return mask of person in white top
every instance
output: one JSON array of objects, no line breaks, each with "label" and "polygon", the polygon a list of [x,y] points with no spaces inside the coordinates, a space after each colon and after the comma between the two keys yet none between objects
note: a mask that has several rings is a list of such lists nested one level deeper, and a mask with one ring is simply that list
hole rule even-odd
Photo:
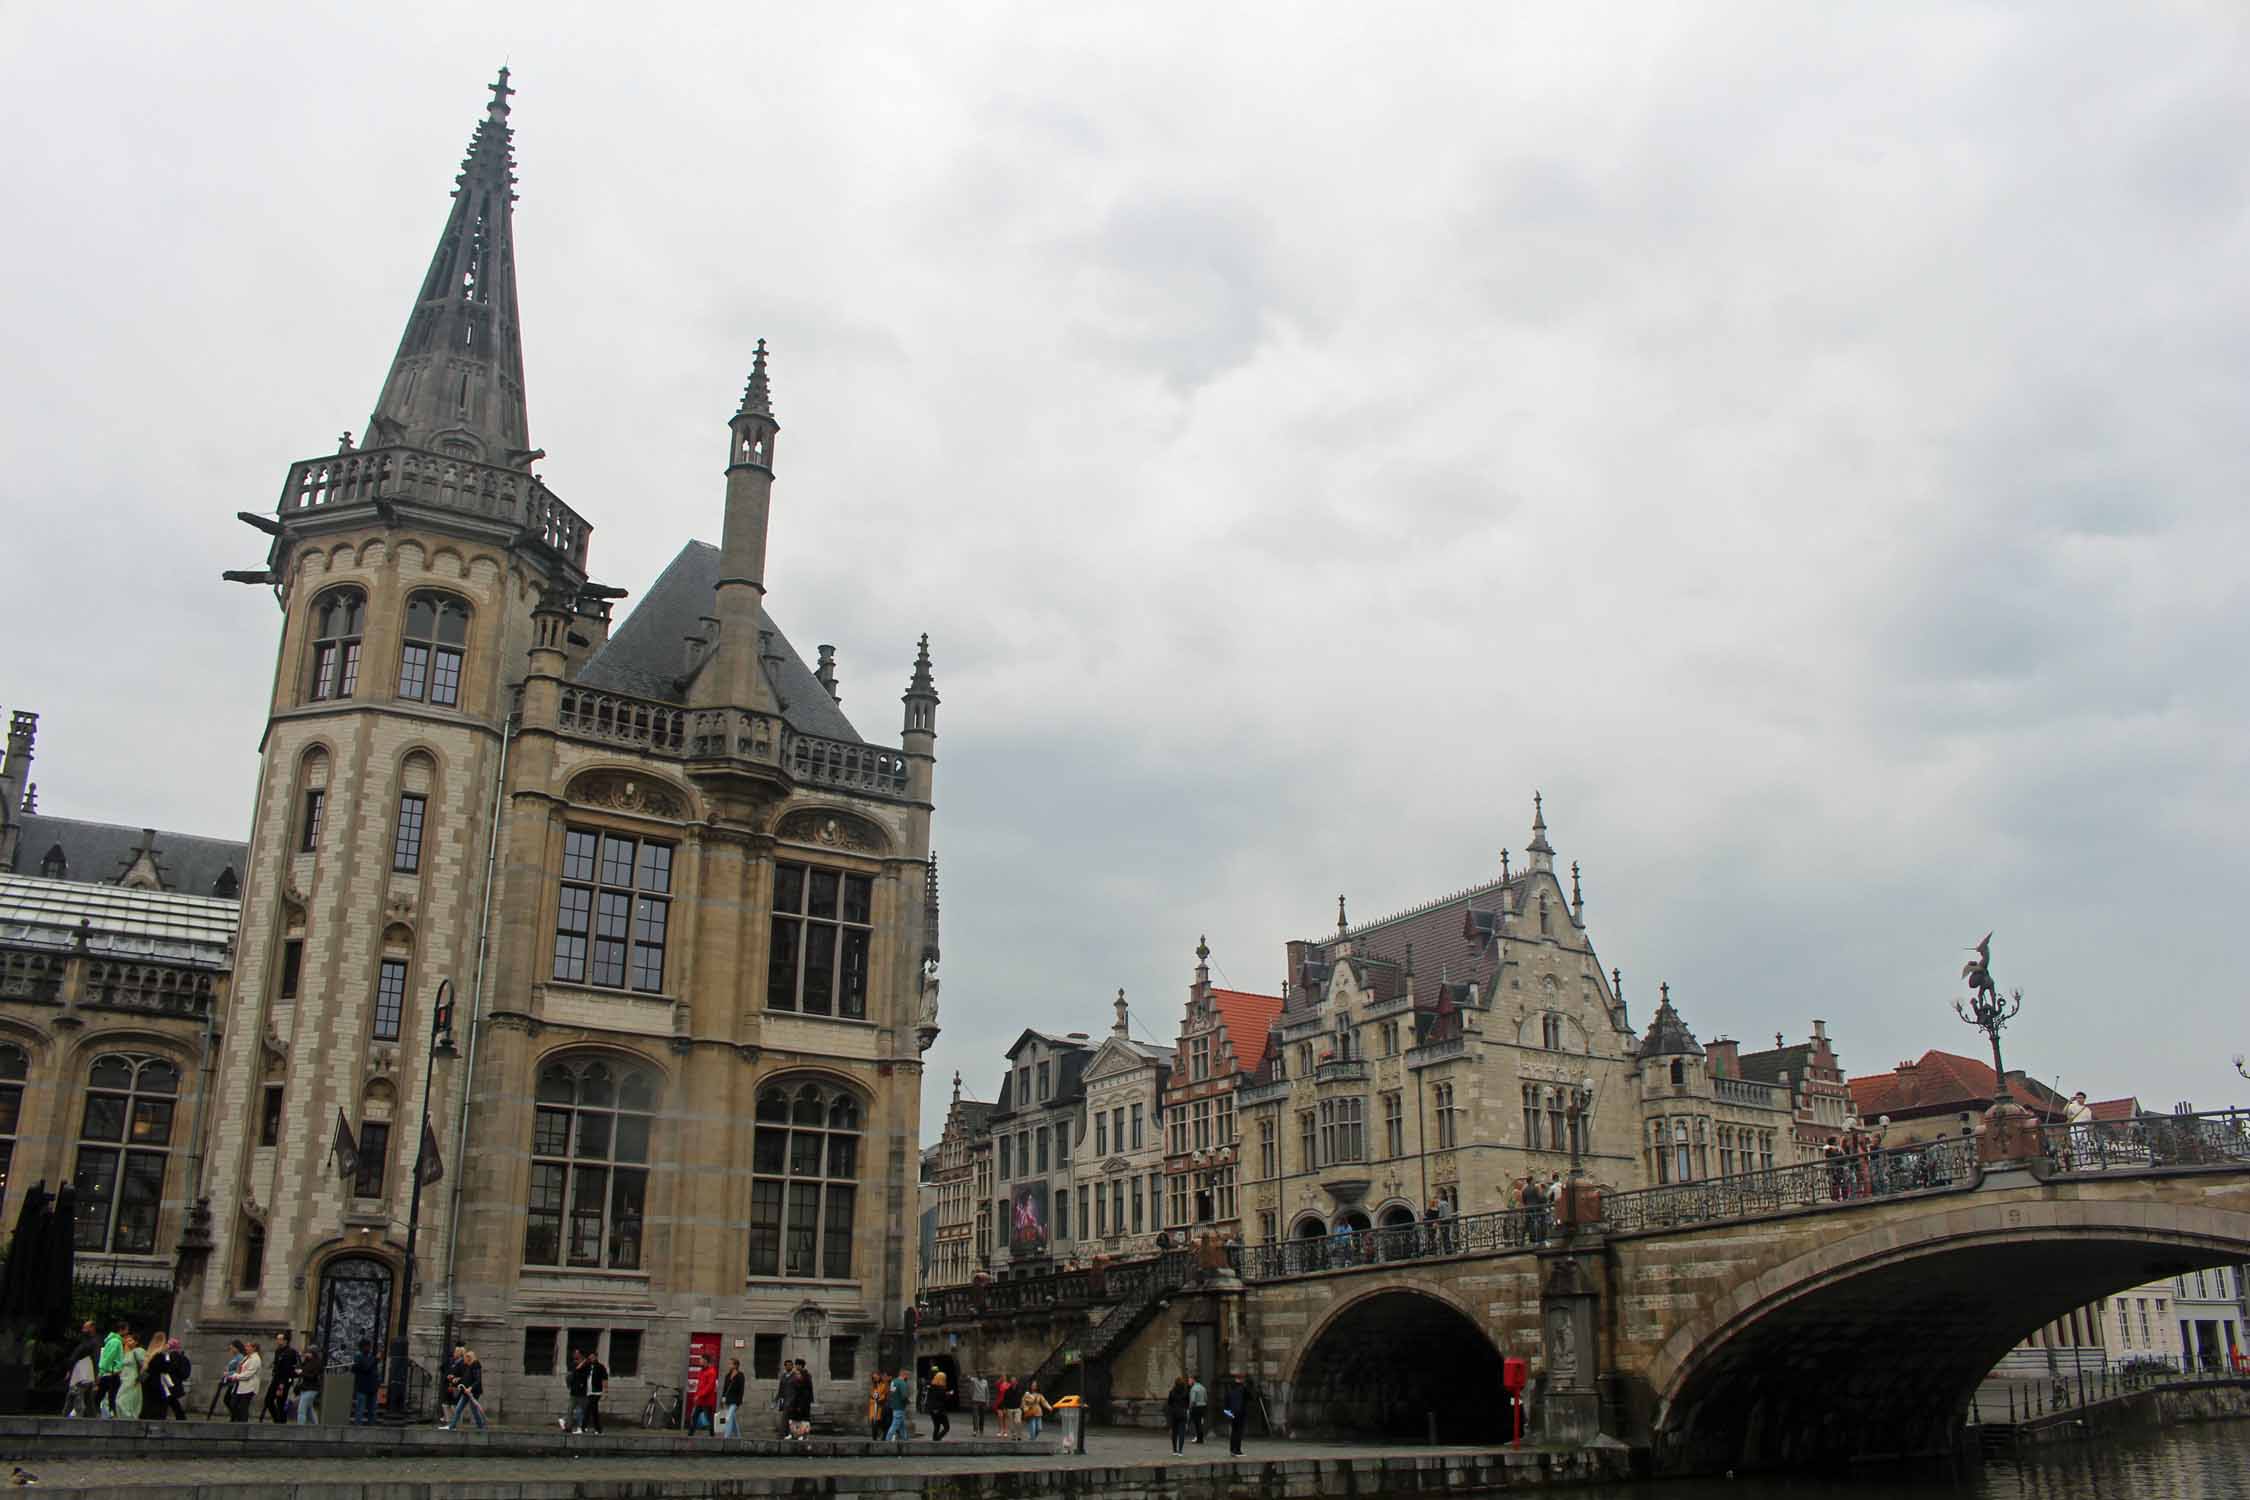
[{"label": "person in white top", "polygon": [[2066,1145],[2063,1154],[2063,1165],[2067,1171],[2074,1166],[2076,1155],[2091,1146],[2090,1135],[2091,1108],[2083,1090],[2076,1092],[2067,1103],[2063,1111],[2066,1128]]}]

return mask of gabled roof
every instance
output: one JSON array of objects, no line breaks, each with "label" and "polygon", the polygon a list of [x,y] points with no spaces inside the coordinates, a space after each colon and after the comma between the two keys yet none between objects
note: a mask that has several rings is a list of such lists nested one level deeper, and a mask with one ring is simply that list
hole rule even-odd
[{"label": "gabled roof", "polygon": [[1638,1050],[1638,1056],[1645,1058],[1677,1056],[1704,1056],[1706,1050],[1696,1039],[1665,993]]},{"label": "gabled roof", "polygon": [[[606,643],[589,659],[574,681],[584,685],[666,702],[683,701],[678,682],[685,664],[685,639],[705,633],[704,619],[716,612],[715,591],[720,574],[719,548],[691,539],[673,559]],[[779,660],[767,662],[767,674],[783,718],[800,733],[860,743],[860,736],[769,614],[765,619]]]},{"label": "gabled roof", "polygon": [[1780,1086],[1785,1072],[1792,1087],[1801,1086],[1810,1078],[1812,1048],[1810,1044],[1798,1044],[1750,1053],[1742,1053],[1737,1058],[1741,1077],[1746,1080]]},{"label": "gabled roof", "polygon": [[145,850],[153,855],[155,868],[165,890],[200,896],[213,896],[222,874],[230,869],[237,884],[245,877],[248,846],[243,842],[37,814],[20,815],[21,836],[15,856],[16,874],[39,876],[51,850],[59,849],[65,866],[60,878],[71,882],[112,884],[125,874]]},{"label": "gabled roof", "polygon": [[2141,1113],[2140,1103],[2134,1095],[2089,1103],[2090,1117],[2094,1122],[2107,1123],[2131,1120]]},{"label": "gabled roof", "polygon": [[[1052,1109],[1083,1097],[1083,1075],[1094,1054],[1094,1048],[1087,1039],[1056,1035],[1027,1029],[1005,1055],[1011,1063],[1004,1076],[997,1100],[992,1107],[992,1118],[1008,1117],[1023,1109]],[[1043,1041],[1058,1049],[1056,1077],[1052,1094],[1044,1100],[1019,1101],[1014,1098],[1015,1068],[1012,1062],[1032,1039]]]},{"label": "gabled roof", "polygon": [[1283,1008],[1283,997],[1214,988],[1209,992],[1212,1004],[1228,1035],[1239,1069],[1244,1072],[1254,1071],[1263,1057],[1269,1030]]}]

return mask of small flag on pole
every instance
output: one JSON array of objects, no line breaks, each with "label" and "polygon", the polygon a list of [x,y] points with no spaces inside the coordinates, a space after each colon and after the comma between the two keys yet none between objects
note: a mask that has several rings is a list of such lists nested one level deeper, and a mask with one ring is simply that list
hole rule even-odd
[{"label": "small flag on pole", "polygon": [[424,1185],[435,1184],[444,1176],[441,1151],[429,1119],[425,1115],[416,1168],[419,1180]]},{"label": "small flag on pole", "polygon": [[336,1124],[330,1159],[338,1164],[339,1177],[351,1178],[356,1172],[359,1158],[357,1143],[339,1106],[337,1113]]}]

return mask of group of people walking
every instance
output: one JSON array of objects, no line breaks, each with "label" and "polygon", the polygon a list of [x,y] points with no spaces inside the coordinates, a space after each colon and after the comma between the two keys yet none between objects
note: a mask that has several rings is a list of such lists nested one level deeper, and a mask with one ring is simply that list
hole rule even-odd
[{"label": "group of people walking", "polygon": [[[1177,1377],[1165,1400],[1173,1453],[1183,1456],[1188,1443],[1203,1444],[1211,1405],[1209,1392],[1200,1379],[1184,1373]],[[1232,1371],[1220,1394],[1220,1418],[1228,1424],[1230,1455],[1241,1455],[1251,1395],[1244,1374]]]},{"label": "group of people walking", "polygon": [[104,1337],[91,1319],[81,1325],[80,1337],[71,1352],[64,1415],[70,1417],[185,1420],[190,1362],[180,1343],[159,1330],[144,1343],[123,1321]]}]

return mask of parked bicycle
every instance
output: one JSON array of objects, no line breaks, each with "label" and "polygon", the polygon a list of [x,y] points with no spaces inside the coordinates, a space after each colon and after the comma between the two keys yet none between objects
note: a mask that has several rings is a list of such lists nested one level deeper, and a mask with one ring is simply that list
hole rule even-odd
[{"label": "parked bicycle", "polygon": [[640,1426],[645,1430],[674,1429],[679,1426],[683,1393],[679,1387],[655,1384],[651,1389],[641,1415]]}]

